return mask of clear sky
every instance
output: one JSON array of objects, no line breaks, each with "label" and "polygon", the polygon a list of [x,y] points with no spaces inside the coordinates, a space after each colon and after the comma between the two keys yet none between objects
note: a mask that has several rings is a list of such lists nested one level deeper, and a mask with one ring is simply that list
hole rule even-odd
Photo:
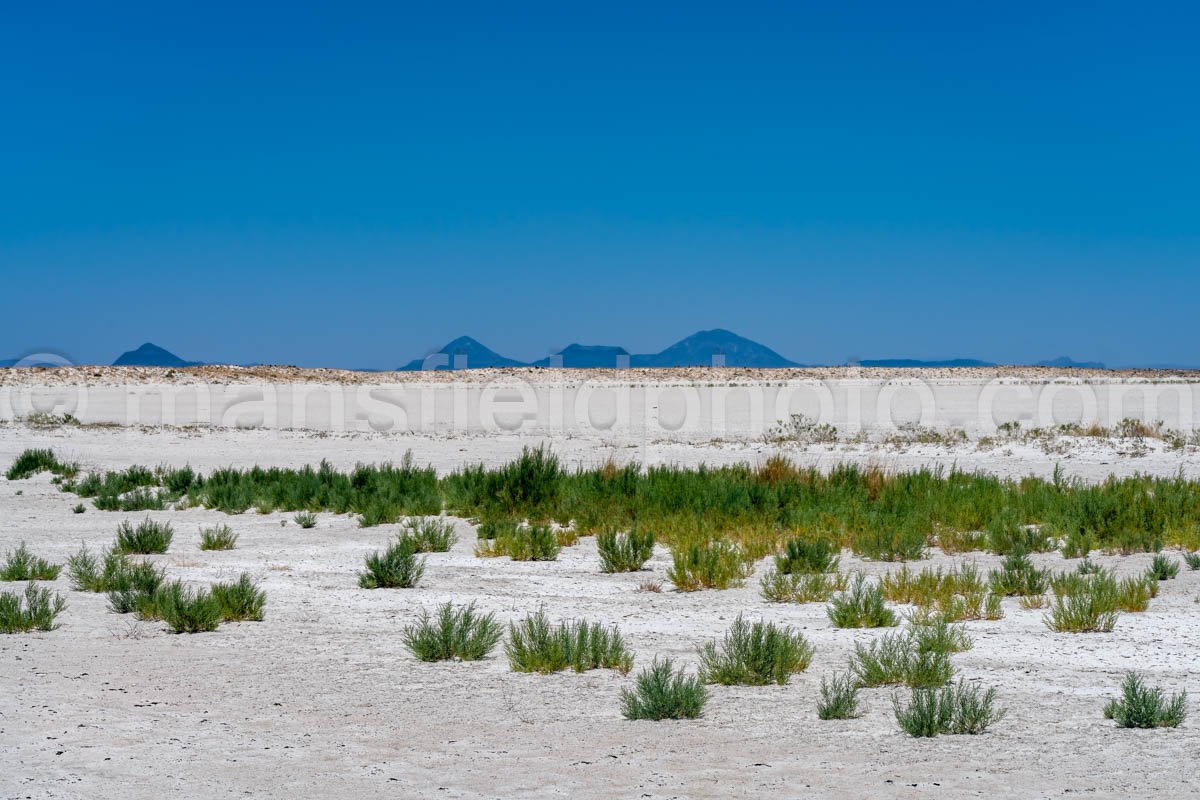
[{"label": "clear sky", "polygon": [[391,368],[465,333],[510,357],[533,360],[574,341],[653,353],[699,328],[727,327],[806,364],[881,357],[971,357],[1018,363],[1065,354],[1115,364],[1200,363],[1196,318],[1200,290],[1200,11],[1159,3],[591,3],[183,3],[11,3],[0,26],[0,358],[53,347],[79,360],[105,362],[149,339],[189,359]]}]

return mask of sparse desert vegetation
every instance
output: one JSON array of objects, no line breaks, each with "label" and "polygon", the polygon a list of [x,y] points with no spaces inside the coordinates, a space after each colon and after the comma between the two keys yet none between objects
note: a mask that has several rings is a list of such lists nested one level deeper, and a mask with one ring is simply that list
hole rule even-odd
[{"label": "sparse desert vegetation", "polygon": [[861,628],[890,627],[898,624],[899,618],[895,611],[887,607],[882,590],[879,585],[869,582],[864,574],[858,572],[851,581],[846,590],[833,597],[827,608],[827,613],[834,626],[840,628]]},{"label": "sparse desert vegetation", "polygon": [[415,544],[411,539],[400,537],[383,551],[373,552],[366,557],[365,568],[359,575],[359,586],[368,589],[391,588],[414,588],[424,574],[425,558],[418,558]]},{"label": "sparse desert vegetation", "polygon": [[495,619],[493,614],[479,614],[473,602],[457,608],[452,603],[444,603],[433,616],[423,608],[415,622],[406,626],[403,631],[404,644],[421,661],[432,662],[448,660],[476,661],[487,657],[503,636],[503,628]]},{"label": "sparse desert vegetation", "polygon": [[655,659],[651,665],[638,672],[633,689],[623,689],[621,696],[622,712],[627,720],[641,720],[694,719],[700,716],[708,699],[708,692],[703,682],[697,676],[688,676],[681,670],[676,670],[671,659]]},{"label": "sparse desert vegetation", "polygon": [[36,582],[29,582],[22,593],[11,591],[0,591],[0,634],[12,634],[33,631],[51,631],[57,628],[56,618],[66,608],[66,600],[59,595],[53,594],[49,588],[38,586]]},{"label": "sparse desert vegetation", "polygon": [[[1066,639],[1054,631],[1113,631],[1095,650],[1104,658],[1149,606],[1178,609],[1179,594],[1196,595],[1191,532],[1192,484],[1161,478],[1117,479],[1101,488],[1065,479],[1011,481],[958,472],[884,472],[856,466],[813,472],[777,456],[759,467],[619,466],[564,468],[547,449],[530,449],[507,465],[430,472],[408,457],[397,467],[190,470],[159,467],[63,476],[43,468],[34,503],[53,503],[46,472],[62,491],[96,498],[98,508],[161,507],[153,516],[92,532],[108,515],[69,518],[89,544],[68,557],[46,539],[11,545],[6,557],[19,581],[34,551],[63,561],[72,590],[105,595],[72,601],[68,615],[97,613],[124,648],[150,636],[207,651],[224,640],[252,653],[251,634],[304,659],[277,631],[338,629],[337,637],[354,636],[357,625],[369,626],[381,652],[403,648],[405,658],[384,662],[399,681],[444,685],[457,709],[500,702],[505,716],[524,723],[587,716],[599,729],[616,719],[706,719],[688,730],[726,729],[744,713],[769,718],[759,698],[786,691],[799,715],[817,713],[823,734],[855,747],[886,723],[917,737],[992,731],[1009,742],[996,691],[1029,702],[1036,679],[1017,676],[992,690],[978,685],[980,662],[997,665],[995,637],[1017,652],[1053,653]],[[1114,721],[1153,720],[1154,690],[1142,686],[1110,704]],[[200,514],[200,551],[238,549],[225,555],[171,551],[171,527]],[[524,566],[475,559],[456,542],[470,524],[477,531],[476,554],[550,563]],[[566,691],[573,706],[565,713],[529,698]],[[463,668],[452,678],[444,662],[487,660],[503,644],[504,660]],[[815,747],[802,725],[784,736],[792,750]],[[1164,726],[1187,703],[1161,693]],[[300,536],[304,523],[320,514],[320,536]],[[456,688],[460,680],[481,681],[490,696]],[[409,588],[403,595],[357,592],[361,588]],[[1171,501],[1166,508],[1139,496],[1162,491]],[[58,462],[53,452],[28,458],[30,465]],[[332,571],[324,551],[349,559]],[[565,671],[589,673],[579,678],[537,677]],[[216,629],[218,637],[167,637]],[[266,620],[240,630],[226,622]],[[358,597],[352,614],[339,595]],[[260,513],[220,521],[235,510]],[[53,520],[72,508],[59,500]],[[424,704],[421,689],[403,701]]]},{"label": "sparse desert vegetation", "polygon": [[993,687],[985,690],[961,680],[957,683],[940,689],[926,688],[914,688],[907,704],[902,703],[898,695],[893,697],[894,714],[901,728],[912,737],[932,737],[942,734],[980,734],[1005,717],[1006,710],[995,706],[996,691]]},{"label": "sparse desert vegetation", "polygon": [[552,624],[544,611],[540,610],[520,621],[510,624],[505,650],[512,669],[517,672],[552,673],[570,668],[577,672],[608,667],[625,674],[632,668],[633,658],[622,636],[615,626],[608,627],[582,620]]},{"label": "sparse desert vegetation", "polygon": [[233,550],[236,546],[238,536],[229,525],[222,524],[201,528],[199,548],[206,551]]},{"label": "sparse desert vegetation", "polygon": [[601,561],[601,571],[605,573],[630,572],[641,570],[652,554],[655,542],[654,533],[648,530],[640,530],[635,527],[627,533],[621,533],[615,530],[602,531],[596,534],[597,547]]},{"label": "sparse desert vegetation", "polygon": [[49,562],[34,555],[23,541],[18,547],[5,553],[4,565],[0,565],[0,581],[52,581],[57,578],[61,570],[61,566]]},{"label": "sparse desert vegetation", "polygon": [[720,641],[705,643],[699,650],[700,678],[707,683],[730,685],[764,685],[770,683],[785,685],[794,674],[805,670],[812,661],[814,650],[802,634],[791,628],[761,621],[750,623],[740,614]]},{"label": "sparse desert vegetation", "polygon": [[1178,727],[1187,717],[1187,692],[1182,692],[1168,696],[1160,687],[1146,687],[1143,678],[1134,672],[1128,672],[1123,680],[1120,697],[1109,701],[1104,708],[1104,717],[1114,721],[1120,728],[1147,728]]}]

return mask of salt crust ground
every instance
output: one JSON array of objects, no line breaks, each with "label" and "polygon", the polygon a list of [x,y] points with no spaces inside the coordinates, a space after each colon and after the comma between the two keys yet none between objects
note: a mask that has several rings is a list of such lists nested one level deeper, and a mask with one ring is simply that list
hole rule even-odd
[{"label": "salt crust ground", "polygon": [[[867,715],[849,722],[819,722],[813,712],[820,676],[843,668],[854,644],[878,633],[833,630],[821,605],[768,605],[757,596],[756,575],[743,589],[689,594],[636,592],[641,581],[663,579],[668,557],[660,548],[644,574],[601,576],[593,541],[586,539],[551,563],[524,564],[472,556],[472,529],[460,521],[461,541],[451,553],[431,555],[423,584],[415,590],[363,591],[354,582],[364,554],[387,543],[395,526],[361,529],[351,517],[321,514],[317,529],[302,531],[282,514],[228,516],[203,509],[149,514],[173,522],[177,540],[162,561],[172,576],[203,584],[247,571],[260,579],[269,596],[266,622],[227,625],[211,635],[181,636],[107,612],[104,597],[70,591],[65,575],[53,585],[70,599],[59,631],[0,638],[0,797],[222,797],[649,797],[1181,797],[1197,795],[1200,712],[1175,731],[1117,731],[1099,712],[1128,668],[1145,672],[1154,683],[1200,695],[1195,668],[1200,630],[1200,572],[1182,571],[1144,614],[1124,615],[1111,635],[1058,635],[1008,599],[1003,621],[969,623],[976,647],[953,658],[965,678],[998,688],[1009,717],[985,735],[913,740],[900,733],[891,717],[890,690],[865,690]],[[694,646],[721,633],[738,612],[800,627],[817,648],[814,664],[787,687],[715,689],[702,720],[676,723],[626,722],[619,716],[618,693],[631,680],[606,671],[541,677],[512,674],[502,656],[472,664],[421,664],[404,651],[397,632],[416,612],[446,601],[477,603],[507,622],[543,605],[555,618],[582,617],[619,624],[642,665],[658,653],[694,665]],[[501,463],[534,441],[514,436],[453,439],[238,431],[71,429],[40,431],[0,426],[0,467],[27,446],[49,446],[93,469],[162,463],[196,466],[314,463],[325,456],[338,466],[398,459],[406,449],[445,472],[467,462]],[[1144,457],[1123,457],[1103,444],[1086,443],[1053,457],[1032,446],[1012,449],[825,447],[785,450],[798,460],[823,466],[845,459],[899,469],[934,463],[1012,475],[1048,474],[1059,461],[1068,472],[1093,481],[1109,474],[1199,472],[1195,453],[1154,449]],[[95,549],[110,543],[119,520],[145,515],[69,510],[77,501],[42,477],[0,484],[0,550],[25,540],[39,555],[61,562],[83,542]],[[568,464],[635,458],[648,463],[755,462],[774,450],[764,445],[605,447],[583,438],[552,443]],[[197,550],[199,525],[230,523],[241,537],[235,551],[208,553]],[[1095,558],[1127,575],[1144,569],[1148,556]],[[843,566],[878,575],[894,567],[843,557]],[[1036,560],[1060,569],[1074,564],[1051,553]],[[1000,559],[977,553],[969,557],[988,569]],[[961,562],[938,554],[931,564]]]}]

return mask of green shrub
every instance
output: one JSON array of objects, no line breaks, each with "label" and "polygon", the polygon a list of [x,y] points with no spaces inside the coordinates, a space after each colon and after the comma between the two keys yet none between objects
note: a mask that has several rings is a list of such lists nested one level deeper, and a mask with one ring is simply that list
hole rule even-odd
[{"label": "green shrub", "polygon": [[1109,701],[1104,710],[1104,718],[1114,720],[1120,728],[1144,728],[1177,727],[1186,719],[1186,691],[1172,695],[1168,698],[1160,687],[1148,688],[1136,673],[1128,671],[1122,685],[1122,697]]},{"label": "green shrub", "polygon": [[483,659],[491,652],[502,636],[504,630],[491,613],[485,615],[477,614],[473,602],[456,610],[450,602],[440,606],[434,618],[424,608],[415,623],[406,626],[403,631],[403,640],[408,649],[421,661],[432,662],[446,660],[472,661]]},{"label": "green shrub", "polygon": [[667,571],[666,576],[679,590],[687,592],[703,589],[724,589],[742,585],[750,570],[743,558],[743,553],[737,544],[724,540],[711,540],[672,547],[672,565]]},{"label": "green shrub", "polygon": [[[152,594],[164,580],[164,571],[161,567],[145,562],[130,560],[125,554],[113,549],[104,550],[99,560],[84,546],[75,554],[69,557],[67,564],[68,575],[73,589],[93,593]],[[118,603],[123,607],[128,606],[134,601],[127,599]]]},{"label": "green shrub", "polygon": [[811,662],[814,651],[802,634],[790,627],[761,622],[748,623],[740,613],[720,642],[708,642],[699,649],[700,665],[699,676],[704,682],[728,685],[764,685],[770,683],[785,685],[794,674],[805,670]]},{"label": "green shrub", "polygon": [[850,540],[851,549],[860,556],[867,559],[885,562],[918,560],[924,557],[926,549],[929,545],[930,532],[927,524],[908,520],[901,522],[887,520],[857,532]]},{"label": "green shrub", "polygon": [[836,628],[892,627],[898,624],[898,617],[894,611],[886,607],[882,591],[878,585],[868,583],[864,575],[858,573],[845,591],[833,597],[827,609],[827,614]]},{"label": "green shrub", "polygon": [[1077,564],[1076,572],[1080,575],[1091,575],[1101,573],[1104,568],[1085,557],[1078,566]]},{"label": "green shrub", "polygon": [[77,503],[72,509],[73,513],[78,514],[85,513],[86,509],[83,503]]},{"label": "green shrub", "polygon": [[56,579],[62,567],[33,556],[23,541],[15,550],[7,552],[4,565],[0,569],[0,581],[20,581],[39,580],[52,581]]},{"label": "green shrub", "polygon": [[265,592],[259,588],[247,573],[243,572],[234,583],[214,583],[210,590],[213,598],[218,604],[222,621],[262,621],[264,617],[264,609],[266,597]]},{"label": "green shrub", "polygon": [[1056,596],[1047,613],[1043,615],[1044,622],[1052,631],[1077,633],[1088,632],[1110,632],[1116,624],[1118,615],[1115,609],[1116,598],[1113,594],[1101,588],[1093,587],[1076,593]]},{"label": "green shrub", "polygon": [[1150,566],[1147,574],[1154,579],[1160,581],[1173,579],[1178,575],[1179,569],[1179,564],[1162,553],[1158,553],[1154,557]]},{"label": "green shrub", "polygon": [[950,651],[929,649],[921,650],[912,635],[897,632],[876,639],[868,645],[856,644],[855,652],[850,661],[850,672],[860,687],[874,687],[905,684],[917,688],[935,688],[944,685],[953,675],[954,669],[949,657]]},{"label": "green shrub", "polygon": [[686,676],[682,670],[676,671],[670,659],[656,660],[650,666],[644,669],[637,675],[633,690],[623,689],[620,695],[624,718],[632,720],[694,719],[700,716],[708,697],[707,689],[698,677]]},{"label": "green shrub", "polygon": [[306,510],[298,511],[293,517],[293,521],[303,529],[310,529],[315,527],[318,520],[316,514]]},{"label": "green shrub", "polygon": [[1009,514],[996,517],[989,526],[987,531],[989,548],[992,552],[1002,555],[1007,555],[1015,552],[1034,553],[1047,552],[1055,549],[1055,544],[1048,534],[1039,528],[1022,526],[1014,515]]},{"label": "green shrub", "polygon": [[123,522],[118,526],[115,550],[125,554],[159,554],[167,552],[173,536],[173,529],[169,523],[162,523],[146,518],[135,527],[128,521]]},{"label": "green shrub", "polygon": [[601,668],[612,668],[624,674],[632,668],[632,656],[616,626],[607,628],[599,624],[585,621],[564,622],[554,627],[543,610],[539,610],[518,623],[510,623],[508,640],[505,648],[512,670],[519,672],[536,672],[545,674],[570,668],[578,672]]},{"label": "green shrub", "polygon": [[185,587],[179,580],[160,586],[153,596],[153,615],[164,621],[174,633],[196,633],[216,630],[222,619],[222,609],[216,598],[206,589]]},{"label": "green shrub", "polygon": [[760,585],[760,592],[763,598],[770,602],[780,603],[789,602],[803,603],[816,602],[826,602],[835,592],[844,591],[848,584],[848,577],[843,573],[784,574],[772,569],[761,578]]},{"label": "green shrub", "polygon": [[405,520],[399,537],[407,537],[412,539],[418,553],[443,552],[448,552],[458,540],[453,521],[436,518],[424,519],[415,517]]},{"label": "green shrub", "polygon": [[840,559],[838,555],[839,548],[830,540],[823,538],[807,539],[795,538],[787,541],[784,553],[775,557],[775,565],[778,572],[784,574],[824,573],[837,571]]},{"label": "green shrub", "polygon": [[514,527],[511,532],[507,531],[499,532],[491,539],[479,539],[476,548],[476,555],[482,557],[508,556],[515,561],[554,561],[562,548],[557,533],[548,525],[534,524]]},{"label": "green shrub", "polygon": [[12,634],[34,630],[49,631],[56,629],[55,617],[66,608],[66,601],[58,594],[51,596],[50,589],[39,587],[34,581],[25,586],[23,594],[5,591],[0,593],[0,634]]},{"label": "green shrub", "polygon": [[222,524],[201,529],[199,549],[205,551],[231,550],[235,548],[238,536],[228,525]]},{"label": "green shrub", "polygon": [[493,540],[505,536],[515,535],[520,525],[518,520],[504,518],[506,519],[488,519],[480,521],[477,530],[477,539],[482,540]]},{"label": "green shrub", "polygon": [[70,463],[60,462],[52,451],[48,449],[27,449],[21,453],[10,467],[6,474],[7,480],[21,480],[41,472],[48,471],[56,475],[70,478],[75,476],[78,471],[78,466]]},{"label": "green shrub", "polygon": [[939,689],[929,688],[913,688],[908,706],[902,705],[898,696],[893,696],[893,707],[896,718],[902,730],[914,737],[932,737],[941,734],[979,734],[1004,717],[1006,710],[993,707],[996,695],[994,687],[984,691],[961,680],[956,684]]},{"label": "green shrub", "polygon": [[1003,596],[1028,596],[1045,594],[1049,586],[1048,571],[1035,568],[1030,557],[1022,550],[1013,550],[1005,559],[1001,568],[990,573],[989,580],[992,593]]},{"label": "green shrub", "polygon": [[920,624],[915,623],[910,626],[909,633],[916,652],[937,652],[952,653],[965,652],[973,647],[973,642],[964,627],[959,624],[952,624],[943,619]]},{"label": "green shrub", "polygon": [[850,672],[840,675],[834,675],[828,681],[823,677],[820,684],[820,698],[817,705],[818,718],[822,720],[841,720],[857,718],[862,715],[858,698],[858,683]]},{"label": "green shrub", "polygon": [[1182,553],[1183,559],[1189,570],[1200,570],[1200,552],[1185,552]]},{"label": "green shrub", "polygon": [[411,540],[404,538],[392,543],[381,553],[377,551],[366,557],[366,569],[359,574],[359,585],[366,589],[389,588],[410,588],[415,587],[424,573],[425,559],[417,557],[415,545]]},{"label": "green shrub", "polygon": [[606,573],[632,572],[641,570],[648,559],[652,556],[655,539],[654,533],[649,531],[644,532],[635,527],[626,534],[619,533],[614,530],[603,531],[597,534],[596,540],[601,562],[601,572]]}]

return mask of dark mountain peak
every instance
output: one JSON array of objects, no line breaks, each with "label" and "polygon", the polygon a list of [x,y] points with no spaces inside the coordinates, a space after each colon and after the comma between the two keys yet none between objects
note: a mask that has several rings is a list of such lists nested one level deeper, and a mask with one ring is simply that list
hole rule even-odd
[{"label": "dark mountain peak", "polygon": [[460,336],[433,352],[425,358],[418,358],[399,368],[403,371],[417,371],[428,368],[439,370],[464,368],[471,369],[497,367],[518,367],[526,365],[521,362],[501,356],[470,336]]},{"label": "dark mountain peak", "polygon": [[610,369],[628,366],[628,360],[622,362],[622,357],[628,358],[630,353],[622,347],[602,345],[586,345],[573,343],[549,357],[533,362],[530,366],[541,367],[549,367],[561,356],[561,367],[571,369],[606,368]]},{"label": "dark mountain peak", "polygon": [[799,365],[786,359],[766,346],[725,329],[700,330],[655,355],[633,356],[632,365],[638,367],[708,366],[723,360],[725,366],[759,368],[785,368]]},{"label": "dark mountain peak", "polygon": [[182,367],[194,366],[201,362],[189,362],[184,360],[167,350],[150,342],[146,342],[134,350],[127,351],[121,355],[113,362],[113,366]]},{"label": "dark mountain peak", "polygon": [[1067,356],[1062,356],[1055,358],[1037,362],[1036,366],[1063,368],[1090,369],[1106,369],[1104,363],[1090,361],[1082,362],[1078,362]]}]

